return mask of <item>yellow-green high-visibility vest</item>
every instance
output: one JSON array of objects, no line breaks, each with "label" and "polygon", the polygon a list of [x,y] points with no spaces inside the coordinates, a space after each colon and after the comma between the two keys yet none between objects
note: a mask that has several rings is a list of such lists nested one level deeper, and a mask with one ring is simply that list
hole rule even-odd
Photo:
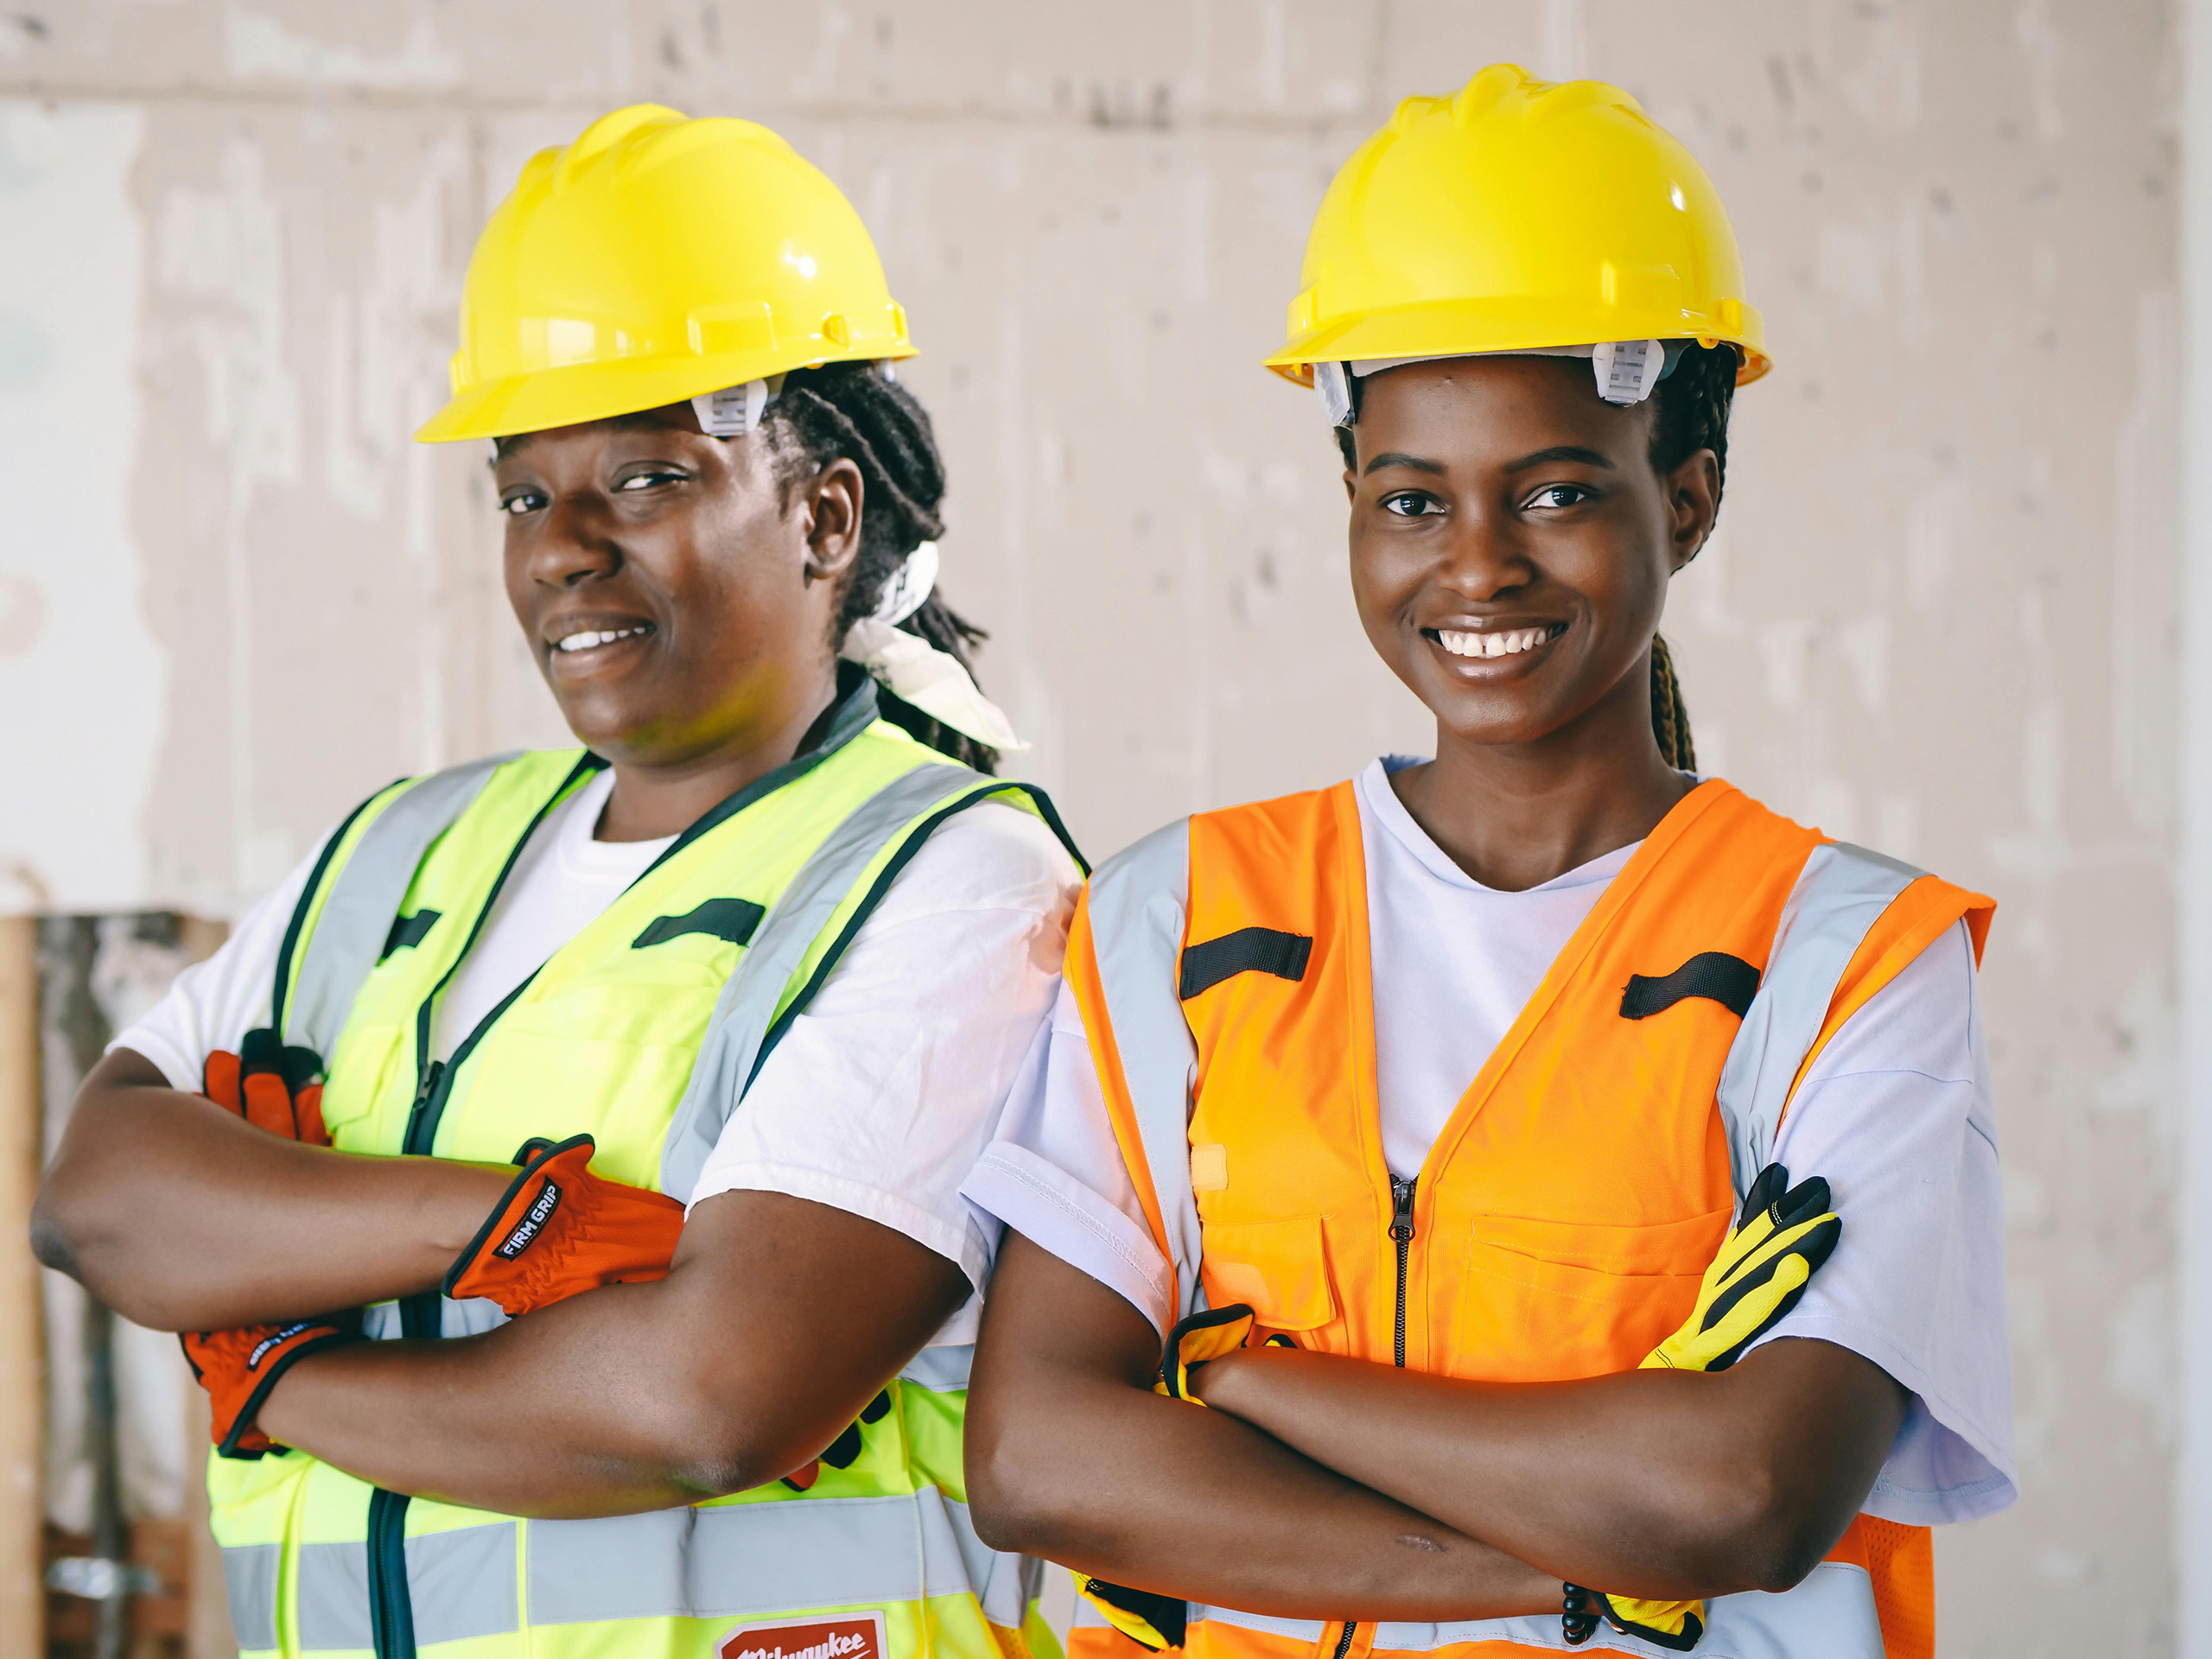
[{"label": "yellow-green high-visibility vest", "polygon": [[[627,889],[437,1062],[429,1052],[435,1011],[535,827],[605,763],[582,751],[516,754],[404,782],[371,798],[331,836],[306,887],[282,947],[272,999],[272,1029],[328,1059],[323,1120],[342,1151],[506,1162],[527,1137],[594,1134],[598,1173],[684,1198],[746,1086],[904,865],[938,823],[991,799],[1035,811],[1066,839],[1042,793],[956,766],[876,716],[873,683],[849,679],[820,744],[704,814]],[[968,1350],[931,1348],[891,1382],[861,1429],[859,1454],[800,1493],[781,1483],[692,1506],[603,1520],[550,1521],[502,1516],[378,1490],[299,1451],[251,1461],[211,1458],[209,1483],[237,1639],[245,1655],[364,1655],[396,1659],[989,1659],[1058,1649],[1035,1609],[1041,1565],[985,1548],[969,1522],[961,1458]],[[497,1308],[430,1295],[368,1311],[372,1336],[454,1336],[497,1324]]]}]

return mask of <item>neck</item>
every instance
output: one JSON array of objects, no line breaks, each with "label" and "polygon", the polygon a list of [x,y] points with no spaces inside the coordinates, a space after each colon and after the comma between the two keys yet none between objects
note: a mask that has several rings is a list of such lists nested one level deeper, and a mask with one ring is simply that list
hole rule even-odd
[{"label": "neck", "polygon": [[1463,870],[1486,887],[1522,892],[1646,836],[1694,784],[1662,758],[1651,728],[1648,674],[1631,671],[1616,689],[1578,719],[1531,744],[1493,745],[1468,741],[1440,727],[1436,761],[1395,774],[1392,786],[1415,821]]},{"label": "neck", "polygon": [[836,700],[836,677],[833,671],[812,696],[803,699],[764,736],[756,728],[741,741],[670,761],[614,760],[614,784],[594,838],[615,842],[658,839],[677,835],[720,802],[794,759],[811,727]]}]

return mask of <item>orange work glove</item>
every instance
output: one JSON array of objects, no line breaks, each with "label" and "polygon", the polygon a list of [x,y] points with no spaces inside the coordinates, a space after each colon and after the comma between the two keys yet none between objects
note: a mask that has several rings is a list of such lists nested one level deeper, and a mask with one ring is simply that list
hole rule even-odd
[{"label": "orange work glove", "polygon": [[255,1426],[256,1415],[276,1382],[293,1364],[312,1351],[363,1340],[357,1311],[283,1325],[261,1325],[222,1331],[181,1334],[179,1340],[196,1380],[207,1390],[213,1403],[213,1440],[218,1452],[227,1459],[256,1459],[270,1452],[283,1452]]},{"label": "orange work glove", "polygon": [[606,1284],[645,1282],[664,1277],[683,1222],[683,1205],[665,1195],[594,1177],[588,1168],[595,1144],[590,1135],[578,1135],[555,1145],[535,1138],[516,1154],[523,1167],[485,1224],[448,1270],[441,1288],[448,1298],[491,1298],[510,1316],[519,1316]]},{"label": "orange work glove", "polygon": [[203,1092],[207,1098],[267,1132],[321,1147],[331,1144],[321,1113],[324,1070],[320,1057],[308,1048],[284,1046],[273,1029],[261,1028],[246,1033],[238,1054],[219,1050],[209,1053],[203,1065]]}]

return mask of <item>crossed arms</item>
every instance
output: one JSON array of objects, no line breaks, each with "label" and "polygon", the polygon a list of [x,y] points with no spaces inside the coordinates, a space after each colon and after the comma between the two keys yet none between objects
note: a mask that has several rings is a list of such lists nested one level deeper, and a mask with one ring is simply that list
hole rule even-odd
[{"label": "crossed arms", "polygon": [[[668,1276],[655,1282],[597,1288],[473,1338],[360,1344],[307,1356],[283,1376],[258,1417],[267,1434],[390,1490],[511,1514],[572,1518],[678,1506],[767,1482],[804,1465],[833,1440],[969,1294],[955,1264],[893,1230],[844,1211],[779,1193],[738,1190],[702,1201],[685,1225]],[[110,1055],[88,1077],[40,1197],[33,1232],[41,1260],[76,1277],[128,1319],[155,1329],[188,1331],[284,1320],[432,1291],[506,1190],[514,1170],[430,1159],[358,1157],[270,1135],[203,1099],[171,1090],[152,1063],[126,1049]]]},{"label": "crossed arms", "polygon": [[1103,1580],[1255,1612],[1304,1618],[1434,1621],[1558,1612],[1562,1580],[1655,1599],[1789,1588],[1827,1553],[1860,1506],[1902,1423],[1907,1395],[1859,1355],[1816,1339],[1775,1342],[1719,1374],[1644,1370],[1568,1383],[1484,1385],[1293,1350],[1244,1349],[1195,1373],[1205,1411],[1151,1392],[1161,1345],[1150,1323],[1120,1296],[1017,1234],[1007,1235],[995,1269],[969,1413],[969,1491],[979,1532],[995,1547],[1040,1554]]}]

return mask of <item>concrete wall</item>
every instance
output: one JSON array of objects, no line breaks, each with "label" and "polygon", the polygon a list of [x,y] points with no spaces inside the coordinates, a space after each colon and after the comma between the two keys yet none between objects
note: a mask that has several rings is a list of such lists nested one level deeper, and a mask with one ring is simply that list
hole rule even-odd
[{"label": "concrete wall", "polygon": [[1334,166],[1405,92],[1447,91],[1492,59],[1623,81],[1704,158],[1732,209],[1779,368],[1742,400],[1721,538],[1679,583],[1669,615],[1706,760],[1779,808],[1985,887],[2003,901],[1985,981],[2005,1158],[2024,1503],[1939,1540],[1946,1655],[2157,1655],[2172,1650],[2174,970],[2177,362],[2176,16],[2161,0],[1728,0],[1659,7],[1635,0],[893,0],[807,6],[690,0],[29,0],[0,22],[0,677],[16,785],[0,813],[0,884],[16,905],[232,909],[267,887],[353,800],[397,773],[561,733],[504,612],[480,454],[407,442],[438,397],[471,237],[527,153],[635,99],[767,120],[842,181],[871,226],[925,352],[906,377],[935,410],[952,469],[946,587],[995,632],[985,677],[1038,746],[1030,766],[1101,851],[1181,810],[1341,776],[1379,749],[1425,744],[1422,714],[1370,658],[1348,607],[1336,469],[1312,403],[1265,376],[1310,213]]}]

